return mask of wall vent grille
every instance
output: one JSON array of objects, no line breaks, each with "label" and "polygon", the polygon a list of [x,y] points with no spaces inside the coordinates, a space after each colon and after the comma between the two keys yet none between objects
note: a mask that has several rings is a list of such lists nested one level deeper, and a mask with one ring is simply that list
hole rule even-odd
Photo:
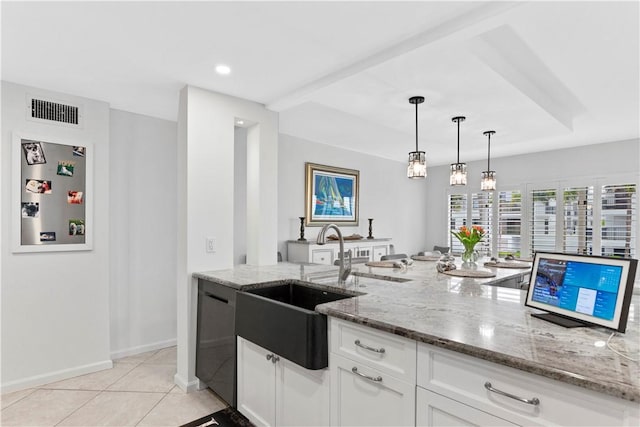
[{"label": "wall vent grille", "polygon": [[34,118],[59,122],[78,125],[79,115],[79,108],[75,106],[62,104],[39,99],[31,98],[31,117]]}]

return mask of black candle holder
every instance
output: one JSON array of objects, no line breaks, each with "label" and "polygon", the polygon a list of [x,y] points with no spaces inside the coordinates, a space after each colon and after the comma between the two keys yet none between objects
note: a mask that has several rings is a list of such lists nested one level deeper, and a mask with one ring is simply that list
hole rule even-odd
[{"label": "black candle holder", "polygon": [[300,238],[296,240],[301,241],[307,241],[304,236],[305,227],[304,225],[305,217],[303,216],[304,217],[299,217],[300,221]]},{"label": "black candle holder", "polygon": [[374,236],[372,234],[372,226],[373,218],[370,218],[368,219],[369,223],[369,234],[367,238],[368,239],[374,239]]}]

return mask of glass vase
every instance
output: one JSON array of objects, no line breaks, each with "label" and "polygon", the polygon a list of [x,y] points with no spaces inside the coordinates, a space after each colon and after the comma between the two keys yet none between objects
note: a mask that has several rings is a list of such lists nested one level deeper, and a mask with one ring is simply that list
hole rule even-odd
[{"label": "glass vase", "polygon": [[477,266],[477,262],[479,258],[479,253],[473,248],[466,248],[464,252],[462,254],[462,258],[463,266],[468,267],[473,267]]}]

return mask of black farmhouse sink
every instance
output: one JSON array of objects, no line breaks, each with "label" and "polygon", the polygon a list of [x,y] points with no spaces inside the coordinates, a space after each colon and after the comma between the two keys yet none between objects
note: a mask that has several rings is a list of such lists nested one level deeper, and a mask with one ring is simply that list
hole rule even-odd
[{"label": "black farmhouse sink", "polygon": [[328,367],[327,317],[314,311],[316,305],[355,296],[354,294],[332,291],[312,286],[303,282],[293,281],[286,281],[237,293],[236,308],[236,334],[296,363],[308,369],[320,369]]}]

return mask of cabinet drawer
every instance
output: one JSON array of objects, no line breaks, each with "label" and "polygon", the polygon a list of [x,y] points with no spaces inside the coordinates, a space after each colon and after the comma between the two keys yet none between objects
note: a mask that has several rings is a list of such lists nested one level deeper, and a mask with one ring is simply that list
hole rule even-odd
[{"label": "cabinet drawer", "polygon": [[[469,356],[420,343],[418,347],[417,382],[419,386],[496,416],[518,424],[529,425],[613,425],[617,426],[637,425],[638,404],[571,385],[489,362]],[[488,382],[493,388],[528,400],[539,399],[539,404],[535,405],[522,402],[489,390],[484,386]]]},{"label": "cabinet drawer", "polygon": [[311,263],[321,264],[332,265],[334,260],[334,253],[332,249],[318,249],[312,250]]},{"label": "cabinet drawer", "polygon": [[330,351],[339,354],[403,380],[415,383],[416,351],[416,342],[389,333],[378,331],[334,318],[330,318]]},{"label": "cabinet drawer", "polygon": [[415,426],[415,383],[399,380],[382,372],[333,353],[330,357],[331,373],[331,426]]}]

